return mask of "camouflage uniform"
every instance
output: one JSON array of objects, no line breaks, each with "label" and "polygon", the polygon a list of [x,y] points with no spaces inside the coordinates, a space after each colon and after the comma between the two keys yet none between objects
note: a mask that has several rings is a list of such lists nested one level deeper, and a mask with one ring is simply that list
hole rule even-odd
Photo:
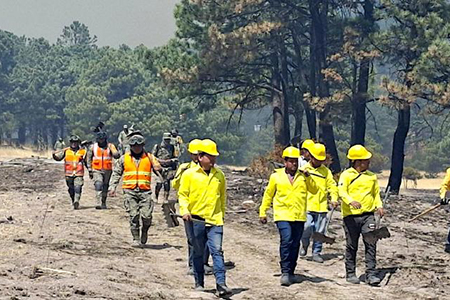
[{"label": "camouflage uniform", "polygon": [[158,160],[162,167],[161,176],[163,178],[157,177],[156,180],[155,195],[156,201],[158,201],[160,190],[164,185],[164,197],[165,201],[169,201],[168,200],[170,189],[170,182],[175,176],[176,171],[178,164],[178,160],[175,154],[175,150],[174,146],[170,142],[170,134],[164,134],[164,138],[162,143],[154,146],[152,153]]},{"label": "camouflage uniform", "polygon": [[119,145],[119,149],[121,153],[122,154],[127,153],[125,152],[129,151],[128,137],[126,136],[128,135],[130,131],[128,129],[126,133],[124,128],[119,134],[118,139]]},{"label": "camouflage uniform", "polygon": [[[68,186],[68,190],[71,200],[74,209],[78,209],[82,191],[82,188],[84,184],[84,180],[83,176],[79,176],[75,175],[69,176],[65,175],[66,185]],[[60,161],[66,158],[66,150],[71,150],[75,152],[85,151],[79,147],[75,149],[67,148],[54,152],[52,156],[56,161]],[[82,163],[83,163],[83,169],[86,164],[84,156]]]},{"label": "camouflage uniform", "polygon": [[[154,206],[153,201],[151,196],[152,194],[151,190],[146,191],[140,190],[138,187],[132,190],[128,189],[123,189],[124,197],[124,207],[129,215],[130,229],[133,239],[135,243],[145,244],[147,242],[148,232],[151,225],[152,218],[152,214]],[[110,191],[115,191],[124,171],[124,166],[125,156],[121,156],[115,164],[110,184]],[[159,171],[161,167],[158,161],[150,154],[148,154],[150,158],[153,170]],[[140,159],[133,156],[136,166],[139,166]],[[142,219],[141,235],[139,231],[140,227],[140,219]]]},{"label": "camouflage uniform", "polygon": [[118,159],[120,157],[120,153],[119,153],[114,145],[109,143],[106,143],[105,147],[102,147],[96,143],[89,146],[87,153],[87,167],[91,178],[94,182],[94,186],[96,193],[97,204],[96,209],[106,209],[106,202],[109,185],[110,179],[112,174],[112,170],[105,169],[97,170],[93,169],[93,164],[94,152],[93,150],[96,145],[104,150],[108,146],[112,158]]},{"label": "camouflage uniform", "polygon": [[54,146],[54,150],[57,151],[59,151],[65,148],[65,144],[63,140],[61,139],[59,139],[59,140],[55,142]]}]

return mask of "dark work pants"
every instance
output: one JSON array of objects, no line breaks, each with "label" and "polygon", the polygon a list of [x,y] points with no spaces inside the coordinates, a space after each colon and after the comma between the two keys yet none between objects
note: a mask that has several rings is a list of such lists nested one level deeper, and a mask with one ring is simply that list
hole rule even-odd
[{"label": "dark work pants", "polygon": [[294,274],[297,263],[299,253],[300,243],[304,228],[304,222],[297,221],[295,222],[281,221],[277,221],[276,224],[278,228],[280,236],[280,264],[282,273]]},{"label": "dark work pants", "polygon": [[[187,240],[188,246],[188,265],[189,267],[193,267],[194,249],[191,235],[193,231],[193,222],[191,221],[184,221]],[[207,265],[209,264],[209,260],[210,252],[208,247],[206,243],[204,254],[204,264]]]},{"label": "dark work pants", "polygon": [[[356,274],[356,257],[358,248],[358,244],[360,235],[372,231],[375,227],[375,220],[373,212],[360,215],[352,215],[344,217],[344,227],[346,238],[346,242],[345,265],[347,277]],[[365,248],[365,255],[366,275],[376,275],[376,244],[367,243],[363,235],[363,240]]]}]

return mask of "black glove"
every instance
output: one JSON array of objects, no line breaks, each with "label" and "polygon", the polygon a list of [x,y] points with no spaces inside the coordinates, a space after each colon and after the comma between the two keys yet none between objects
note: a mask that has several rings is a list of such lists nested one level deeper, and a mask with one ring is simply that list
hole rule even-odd
[{"label": "black glove", "polygon": [[440,204],[443,205],[448,205],[450,201],[450,198],[444,197],[446,198],[442,198]]},{"label": "black glove", "polygon": [[89,177],[92,181],[93,177],[93,171],[89,171]]}]

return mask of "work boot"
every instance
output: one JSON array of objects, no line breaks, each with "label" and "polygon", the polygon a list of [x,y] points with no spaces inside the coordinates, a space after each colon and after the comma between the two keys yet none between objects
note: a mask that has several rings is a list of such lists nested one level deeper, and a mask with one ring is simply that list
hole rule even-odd
[{"label": "work boot", "polygon": [[446,245],[444,250],[446,253],[450,253],[450,244],[448,245]]},{"label": "work boot", "polygon": [[300,250],[300,254],[299,252],[300,257],[305,257],[307,254],[307,247],[305,247],[302,245]]},{"label": "work boot", "polygon": [[315,262],[319,263],[323,263],[324,261],[320,254],[316,253],[318,254],[313,254],[312,259]]},{"label": "work boot", "polygon": [[302,277],[298,275],[292,274],[290,274],[290,279],[291,283],[301,283],[302,281]]},{"label": "work boot", "polygon": [[290,274],[286,273],[284,273],[281,275],[280,282],[282,286],[290,286],[292,283],[290,279]]},{"label": "work boot", "polygon": [[79,202],[73,202],[73,206],[74,210],[78,210],[79,208]]},{"label": "work boot", "polygon": [[373,275],[367,275],[366,278],[366,283],[372,286],[376,286],[380,284],[381,283],[381,279],[377,276]]},{"label": "work boot", "polygon": [[198,283],[196,283],[194,289],[197,291],[204,291],[204,285],[202,285]]},{"label": "work boot", "polygon": [[106,203],[106,199],[102,199],[101,205],[101,209],[107,209]]},{"label": "work boot", "polygon": [[360,281],[358,277],[354,274],[348,274],[346,277],[346,281],[353,284],[360,284]]},{"label": "work boot", "polygon": [[214,268],[206,264],[204,266],[204,271],[205,275],[212,275],[214,271],[213,269]]},{"label": "work boot", "polygon": [[141,244],[144,245],[147,243],[148,237],[148,229],[144,229],[143,227],[140,239]]},{"label": "work boot", "polygon": [[132,243],[132,247],[134,248],[138,248],[141,247],[141,244],[139,240],[135,240],[133,239]]},{"label": "work boot", "polygon": [[216,286],[217,292],[219,297],[222,297],[227,296],[232,294],[232,290],[229,288],[228,288],[226,284],[216,284]]},{"label": "work boot", "polygon": [[140,238],[139,229],[131,229],[131,233],[133,238],[132,245],[132,247],[139,247],[141,243],[140,242]]}]

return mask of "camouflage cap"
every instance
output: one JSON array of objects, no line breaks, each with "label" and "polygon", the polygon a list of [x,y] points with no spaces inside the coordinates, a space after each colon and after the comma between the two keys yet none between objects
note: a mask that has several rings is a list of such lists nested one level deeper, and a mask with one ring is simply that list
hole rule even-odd
[{"label": "camouflage cap", "polygon": [[69,139],[70,142],[81,142],[81,140],[79,136],[77,135],[71,135]]}]

